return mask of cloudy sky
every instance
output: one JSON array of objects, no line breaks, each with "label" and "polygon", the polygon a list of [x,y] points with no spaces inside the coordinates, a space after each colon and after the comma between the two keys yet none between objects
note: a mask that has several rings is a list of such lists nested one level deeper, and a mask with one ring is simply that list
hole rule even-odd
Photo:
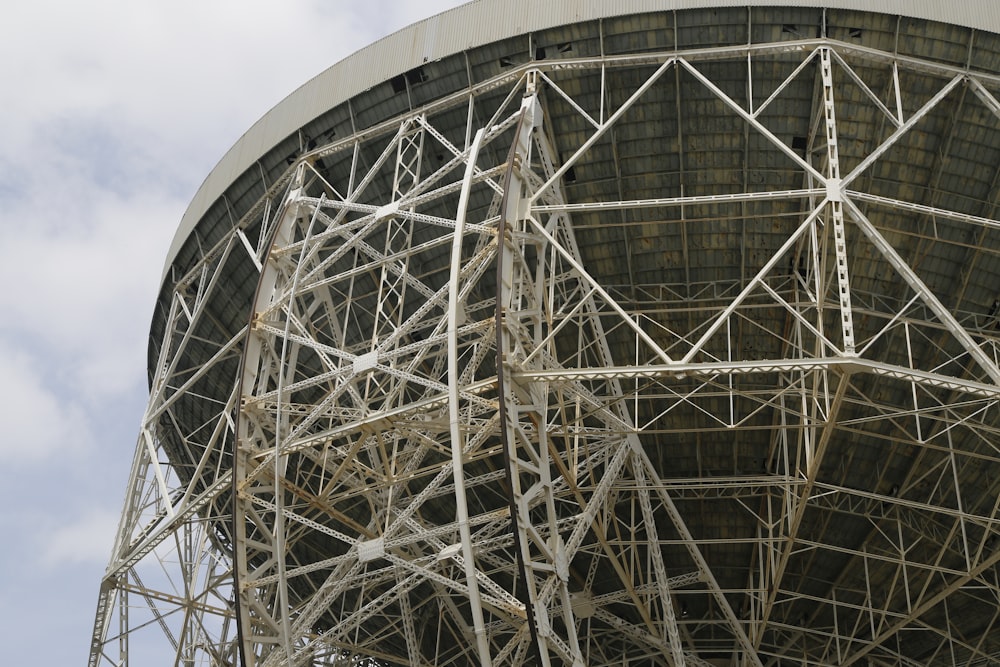
[{"label": "cloudy sky", "polygon": [[250,125],[294,88],[358,48],[417,20],[462,3],[458,0],[364,0],[288,0],[266,3],[255,0],[105,0],[30,0],[5,6],[0,24],[0,415],[0,635],[4,664],[85,665],[100,576],[106,565],[146,395],[144,373],[146,337],[165,253],[187,203],[214,164]]}]

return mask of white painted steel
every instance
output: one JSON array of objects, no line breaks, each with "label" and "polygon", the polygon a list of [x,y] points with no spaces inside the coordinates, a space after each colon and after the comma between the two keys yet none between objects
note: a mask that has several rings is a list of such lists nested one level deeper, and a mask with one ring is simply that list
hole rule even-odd
[{"label": "white painted steel", "polygon": [[[931,141],[926,119],[958,117],[962,104],[980,104],[979,141],[1000,135],[997,76],[821,37],[793,42],[536,61],[302,153],[228,234],[168,285],[149,397],[113,553],[99,593],[89,664],[269,665],[840,665],[993,664],[1000,647],[1000,589],[1000,320],[997,313],[959,310],[981,267],[1000,256],[999,175],[988,199],[969,207],[939,186],[885,195],[873,173],[898,146]],[[393,76],[412,64],[505,35],[628,12],[724,6],[724,2],[552,3],[522,17],[481,1],[414,26],[331,69],[263,119],[210,176],[186,215],[168,263],[213,199],[273,142],[365,84]],[[681,111],[681,91],[696,90],[739,124],[744,164],[756,136],[798,183],[768,189],[737,168],[710,195],[697,190],[695,144],[678,192],[626,197],[620,146],[648,105]],[[597,196],[576,186],[599,150],[607,150],[620,196]],[[689,276],[713,261],[730,224],[740,224],[738,270],[695,281]],[[867,100],[876,126],[862,151],[847,146],[861,122],[846,117],[840,86]],[[800,87],[812,94],[794,103],[811,126],[804,148],[789,137],[775,108]],[[939,244],[968,254],[952,291],[941,294],[943,256]],[[892,3],[885,9],[957,21],[936,3]],[[752,92],[755,64],[776,69],[774,94]],[[1000,27],[992,8],[962,3],[965,21]],[[651,267],[684,268],[683,282],[640,282]],[[227,305],[237,280],[255,285],[246,312]],[[606,229],[625,230],[626,257],[607,251]],[[630,251],[663,238],[684,243],[659,254]],[[452,23],[494,18],[481,33],[458,34]],[[704,118],[685,108],[677,146]],[[627,90],[609,86],[608,70],[634,74]],[[373,65],[319,96],[364,57]],[[591,76],[599,103],[566,72]],[[875,64],[890,73],[879,87],[865,82]],[[953,157],[941,147],[935,183]],[[921,224],[893,225],[894,215],[911,216]],[[649,178],[668,180],[654,159]],[[393,58],[401,39],[413,49]]]}]

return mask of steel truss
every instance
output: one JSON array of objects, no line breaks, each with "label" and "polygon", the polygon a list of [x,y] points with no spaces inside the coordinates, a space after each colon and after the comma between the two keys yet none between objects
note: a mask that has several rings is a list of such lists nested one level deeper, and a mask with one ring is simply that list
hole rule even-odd
[{"label": "steel truss", "polygon": [[[993,319],[949,307],[893,242],[899,233],[877,225],[873,211],[887,209],[969,229],[977,247],[1000,231],[993,206],[976,215],[866,192],[868,170],[928,116],[956,98],[983,106],[1000,132],[996,78],[818,38],[774,45],[533,63],[303,155],[226,237],[175,283],[114,551],[101,588],[89,665],[145,664],[166,654],[179,665],[342,665],[365,659],[394,664],[902,665],[995,663],[1000,649],[1000,500],[1000,342]],[[704,89],[801,172],[801,188],[636,200],[571,201],[563,184],[568,173],[654,90],[671,89],[680,77]],[[680,211],[659,224],[686,226],[683,210],[707,203],[736,220],[759,201],[782,201],[795,215],[780,244],[735,282],[610,285],[580,247],[588,232],[573,219],[600,212]],[[771,452],[755,469],[682,473],[664,443],[712,437],[730,433],[736,462],[742,440],[763,437]],[[838,150],[837,80],[861,89],[888,129],[860,163],[845,171]],[[800,60],[762,102],[740,103],[709,75],[710,63],[788,61],[793,53]],[[803,153],[777,136],[766,111],[798,77],[816,76],[810,144]],[[229,333],[212,318],[234,264],[253,265],[258,286],[245,328]],[[870,486],[857,486],[839,441],[871,442],[915,461],[900,473],[878,472]],[[645,72],[640,84],[589,107],[562,84],[573,71],[606,74],[622,67]],[[557,100],[591,129],[574,147],[554,135],[546,109]],[[851,278],[861,256],[893,273],[894,294],[866,292]],[[780,358],[747,358],[739,340],[749,330],[773,340]],[[937,86],[928,97],[910,101],[898,73],[918,72]],[[733,516],[750,530],[728,535],[701,527],[707,513]],[[436,118],[467,106],[464,142],[437,126]],[[858,65],[890,68],[888,91],[869,88]],[[961,635],[953,621],[957,614],[983,614],[979,636]],[[720,555],[729,548],[743,557],[738,586]],[[783,330],[761,330],[759,313],[782,312]],[[197,422],[176,412],[193,400],[202,405]],[[320,165],[350,164],[340,181]],[[976,489],[959,482],[984,469]],[[828,579],[810,578],[822,564]]]}]

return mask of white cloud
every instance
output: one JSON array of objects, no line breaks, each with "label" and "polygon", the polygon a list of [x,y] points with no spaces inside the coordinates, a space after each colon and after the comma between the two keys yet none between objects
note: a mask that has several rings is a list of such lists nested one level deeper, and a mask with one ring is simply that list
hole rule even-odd
[{"label": "white cloud", "polygon": [[8,467],[14,463],[38,461],[56,452],[72,452],[92,446],[94,440],[83,410],[77,405],[63,401],[46,383],[45,372],[37,363],[4,339],[0,338],[0,396],[0,420],[4,425],[0,445],[0,456]]},{"label": "white cloud", "polygon": [[43,543],[41,549],[42,562],[49,567],[58,567],[80,563],[107,564],[113,545],[113,538],[118,526],[118,513],[105,510],[92,509],[71,522],[54,526],[42,537]]},{"label": "white cloud", "polygon": [[29,340],[33,348],[45,346],[47,362],[59,365],[59,380],[75,393],[90,400],[105,399],[116,391],[135,390],[134,379],[140,377],[144,362],[145,340],[162,263],[181,205],[158,192],[141,192],[125,197],[99,190],[86,196],[80,195],[77,205],[59,206],[58,213],[31,205],[16,207],[19,229],[0,231],[0,283],[18,287],[0,292],[0,312],[5,313],[0,332]]},{"label": "white cloud", "polygon": [[[0,77],[18,78],[17,95],[5,95],[5,129],[0,126],[0,145],[25,157],[49,138],[20,131],[48,119],[101,116],[131,134],[133,129],[143,132],[147,149],[164,157],[168,169],[178,168],[177,160],[201,151],[210,161],[220,157],[233,141],[278,100],[319,72],[388,29],[395,29],[457,2],[406,3],[396,2],[357,3],[355,8],[319,0],[268,2],[261,0],[189,0],[141,2],[98,0],[86,3],[37,0],[11,6],[0,29],[0,63],[10,69]],[[196,182],[206,174],[208,165],[187,163]]]}]

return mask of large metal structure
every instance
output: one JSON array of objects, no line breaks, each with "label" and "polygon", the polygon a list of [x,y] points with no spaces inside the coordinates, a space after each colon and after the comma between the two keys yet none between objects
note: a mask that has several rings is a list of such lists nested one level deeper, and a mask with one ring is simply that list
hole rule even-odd
[{"label": "large metal structure", "polygon": [[112,559],[101,587],[89,664],[208,665],[552,665],[983,665],[1000,663],[1000,220],[1000,16],[987,2],[882,2],[877,14],[859,0],[780,2],[495,2],[482,0],[414,25],[332,68],[285,101],[248,133],[206,181],[181,225],[168,262],[150,336],[150,396]]}]

